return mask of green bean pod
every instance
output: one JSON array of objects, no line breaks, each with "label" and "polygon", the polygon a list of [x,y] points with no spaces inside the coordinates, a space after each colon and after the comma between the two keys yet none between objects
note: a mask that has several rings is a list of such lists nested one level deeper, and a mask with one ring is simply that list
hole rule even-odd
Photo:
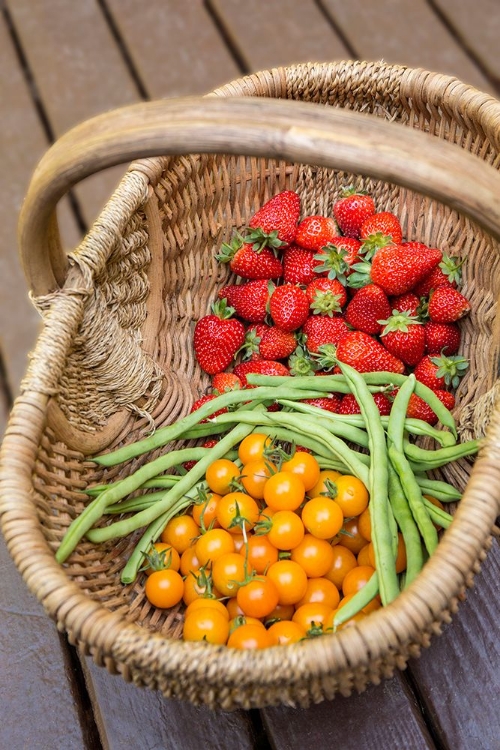
[{"label": "green bean pod", "polygon": [[444,481],[429,479],[425,477],[416,476],[417,481],[423,493],[434,497],[441,502],[447,503],[450,502],[458,502],[461,498],[461,493],[452,485]]},{"label": "green bean pod", "polygon": [[405,545],[407,562],[405,582],[407,586],[411,583],[422,569],[423,563],[422,547],[420,534],[410,509],[398,476],[391,464],[389,462],[389,481],[388,485],[389,493],[389,499],[393,512],[394,516],[401,531]]},{"label": "green bean pod", "polygon": [[473,456],[478,452],[480,445],[480,440],[472,440],[449,447],[445,447],[437,450],[428,450],[411,443],[407,439],[404,442],[404,452],[408,459],[414,463],[422,464],[428,471],[432,468],[438,468],[458,459],[464,457]]},{"label": "green bean pod", "polygon": [[367,583],[343,606],[336,612],[333,622],[333,629],[334,631],[342,624],[346,622],[361,611],[364,607],[368,605],[379,592],[379,577],[376,570]]}]

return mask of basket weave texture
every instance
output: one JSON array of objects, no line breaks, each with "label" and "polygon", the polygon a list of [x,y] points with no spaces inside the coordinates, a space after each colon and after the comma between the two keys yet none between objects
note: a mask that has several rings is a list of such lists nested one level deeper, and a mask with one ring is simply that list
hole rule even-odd
[{"label": "basket weave texture", "polygon": [[[395,185],[333,170],[270,159],[197,154],[135,161],[92,229],[70,258],[75,273],[63,289],[34,299],[45,323],[9,423],[2,451],[0,511],[3,531],[11,553],[26,582],[63,631],[99,664],[133,682],[161,690],[164,694],[224,708],[288,704],[304,705],[363,688],[405,666],[449,619],[485,555],[499,502],[496,398],[498,346],[495,317],[500,278],[500,258],[495,240],[455,210]],[[453,524],[417,580],[393,604],[338,634],[261,652],[238,652],[223,648],[181,642],[182,610],[156,611],[145,599],[141,580],[127,587],[120,583],[121,571],[138,535],[100,546],[82,542],[63,569],[53,557],[67,526],[84,507],[86,486],[124,476],[158,454],[152,453],[115,469],[99,469],[87,456],[109,444],[116,446],[143,436],[152,425],[165,425],[184,415],[209,382],[196,363],[191,344],[194,324],[205,313],[228,276],[214,258],[215,252],[267,198],[286,188],[300,193],[304,213],[330,214],[341,187],[353,182],[372,193],[380,210],[393,210],[400,217],[406,236],[466,258],[463,292],[471,301],[473,313],[463,324],[463,351],[470,359],[470,370],[459,387],[457,419],[463,437],[482,436],[489,420],[489,439],[474,467],[464,458],[446,470],[446,479],[466,491]],[[500,103],[455,80],[441,75],[378,63],[345,63],[308,64],[258,73],[218,89],[213,96],[255,96],[294,99],[367,112],[454,143],[500,169]]]}]

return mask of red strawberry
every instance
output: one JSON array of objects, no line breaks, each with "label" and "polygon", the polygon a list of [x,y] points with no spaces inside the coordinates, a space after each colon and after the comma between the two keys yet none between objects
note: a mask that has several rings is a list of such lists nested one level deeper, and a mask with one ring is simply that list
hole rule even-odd
[{"label": "red strawberry", "polygon": [[402,229],[398,217],[390,212],[387,211],[375,213],[363,222],[360,231],[360,240],[366,240],[374,235],[380,235],[384,237],[390,237],[394,244],[400,244],[402,241]]},{"label": "red strawberry", "polygon": [[249,222],[249,227],[253,229],[259,228],[264,234],[269,235],[274,232],[281,242],[289,244],[294,241],[297,231],[297,224],[300,213],[300,198],[296,192],[292,191],[283,191],[266,202],[253,216]]},{"label": "red strawberry", "polygon": [[361,331],[350,331],[343,336],[338,343],[336,355],[338,360],[350,365],[360,372],[381,371],[397,372],[403,374],[406,369],[402,361],[391,354],[376,340],[367,334]]},{"label": "red strawberry", "polygon": [[305,291],[312,311],[316,314],[321,314],[331,316],[335,313],[341,312],[341,309],[345,304],[347,300],[347,294],[345,289],[338,279],[332,279],[320,277],[308,284]]},{"label": "red strawberry", "polygon": [[281,262],[274,254],[272,250],[266,247],[256,250],[251,242],[246,242],[238,235],[232,240],[231,244],[223,243],[221,251],[216,257],[221,263],[228,263],[232,272],[245,279],[272,279],[281,277],[283,273],[283,268]]},{"label": "red strawberry", "polygon": [[381,287],[375,284],[370,284],[358,290],[347,306],[345,316],[348,323],[354,328],[369,334],[377,334],[381,332],[382,326],[379,321],[388,318],[391,314],[391,310],[387,296]]},{"label": "red strawberry", "polygon": [[309,352],[313,353],[317,353],[320,347],[326,344],[337,344],[344,335],[350,330],[345,320],[339,316],[330,317],[313,315],[308,317],[303,325],[302,331],[306,338],[306,347]]},{"label": "red strawberry", "polygon": [[[212,401],[217,397],[216,394],[206,394],[195,401],[191,407],[190,412],[191,413],[197,410],[206,403]],[[223,408],[216,411],[210,416],[210,418],[228,412],[227,408]],[[208,418],[201,420],[200,424],[201,423],[206,423],[210,420]]]},{"label": "red strawberry", "polygon": [[309,404],[330,412],[333,413],[338,413],[342,401],[342,397],[339,394],[333,393],[326,397],[321,397],[310,399],[304,399],[303,403]]},{"label": "red strawberry", "polygon": [[[219,440],[213,439],[209,439],[203,443],[202,447],[207,448],[211,448],[216,446]],[[183,467],[188,471],[192,469],[197,462],[198,461],[193,460],[187,461],[183,463]],[[202,420],[202,422],[209,421],[207,420]],[[223,413],[222,412],[217,413]]]},{"label": "red strawberry", "polygon": [[194,332],[194,351],[200,367],[208,373],[213,374],[224,371],[232,361],[235,355],[245,338],[245,329],[241,321],[230,318],[235,309],[228,307],[225,300],[220,300],[212,305],[212,314],[203,317],[196,324]]},{"label": "red strawberry", "polygon": [[[438,422],[438,418],[428,404],[416,394],[412,392],[409,402],[407,412],[407,417],[423,420],[434,426]],[[449,410],[453,409],[455,402],[453,394],[447,391],[441,390],[436,390],[435,394]]]},{"label": "red strawberry", "polygon": [[419,362],[414,370],[415,378],[433,390],[442,390],[448,387],[456,388],[468,367],[468,360],[462,357],[456,356],[433,356],[425,355]]},{"label": "red strawberry", "polygon": [[451,257],[444,254],[442,260],[431,272],[423,278],[415,288],[415,293],[419,296],[428,296],[431,291],[441,286],[451,286],[455,288],[461,282],[462,274],[461,268],[464,262],[455,257]]},{"label": "red strawberry", "polygon": [[389,301],[392,311],[396,310],[399,312],[406,312],[410,315],[417,317],[420,305],[420,300],[418,296],[412,292],[408,292],[395,297],[391,297]]},{"label": "red strawberry", "polygon": [[290,284],[286,284],[275,288],[270,297],[269,308],[270,313],[275,325],[285,331],[293,331],[299,328],[303,324],[307,317],[309,312],[309,304],[305,292],[298,286]]},{"label": "red strawberry", "polygon": [[236,390],[241,388],[241,381],[234,373],[226,372],[218,373],[213,376],[211,382],[212,388],[215,394],[218,395],[228,391]]},{"label": "red strawberry", "polygon": [[334,205],[333,210],[335,218],[343,234],[348,237],[358,238],[362,224],[369,217],[375,213],[375,205],[372,197],[361,192],[357,192],[351,187],[343,190],[343,196]]},{"label": "red strawberry", "polygon": [[235,366],[234,372],[240,379],[244,388],[254,387],[248,384],[247,379],[247,375],[251,373],[256,373],[266,375],[284,375],[288,376],[289,372],[288,368],[280,362],[268,360],[259,360],[255,361],[250,361],[241,363]]},{"label": "red strawberry", "polygon": [[338,228],[334,219],[322,216],[308,216],[301,221],[298,227],[295,242],[303,248],[313,251],[318,251],[323,247],[332,242],[338,233]]},{"label": "red strawberry", "polygon": [[409,291],[440,262],[442,255],[441,251],[416,242],[408,242],[398,245],[389,245],[378,250],[374,256],[371,265],[367,263],[356,264],[354,269],[356,273],[351,275],[348,283],[352,286],[364,286],[371,281],[380,285],[388,295],[400,295]]},{"label": "red strawberry", "polygon": [[440,354],[452,355],[457,353],[460,345],[461,337],[461,333],[459,327],[454,323],[436,323],[429,321],[424,325],[426,348],[428,354]]},{"label": "red strawberry", "polygon": [[233,307],[237,315],[246,321],[254,323],[260,323],[264,321],[267,313],[267,306],[270,294],[269,287],[269,283],[267,279],[256,279],[240,285],[230,285],[223,288],[218,292],[219,299],[226,299],[229,305]]},{"label": "red strawberry", "polygon": [[438,323],[453,323],[469,313],[471,309],[471,305],[465,296],[452,287],[442,286],[434,290],[430,297],[428,308],[428,313],[431,321]]},{"label": "red strawberry", "polygon": [[[405,312],[397,313],[383,321],[384,327],[381,333],[381,341],[387,350],[406,364],[410,366],[414,366],[421,361],[425,350],[425,332],[422,324],[414,317]],[[356,297],[364,290],[360,289]]]},{"label": "red strawberry", "polygon": [[344,237],[334,237],[332,242],[321,249],[315,256],[317,263],[315,270],[316,273],[331,279],[337,278],[341,283],[346,284],[346,278],[349,274],[352,266],[360,260],[358,253],[361,247],[360,241],[354,238]]},{"label": "red strawberry", "polygon": [[259,347],[260,354],[264,359],[271,360],[278,360],[283,359],[289,356],[295,351],[297,344],[296,335],[292,332],[287,332],[280,329],[273,325],[266,331],[262,335]]},{"label": "red strawberry", "polygon": [[[357,401],[354,395],[349,393],[344,395],[339,408],[338,413],[343,414],[360,414],[361,410]],[[389,415],[392,407],[392,403],[386,395],[380,392],[372,394],[381,415],[385,417]]]},{"label": "red strawberry", "polygon": [[314,257],[315,252],[292,245],[283,252],[283,280],[285,283],[302,284],[309,284],[315,277],[315,267],[317,264]]}]

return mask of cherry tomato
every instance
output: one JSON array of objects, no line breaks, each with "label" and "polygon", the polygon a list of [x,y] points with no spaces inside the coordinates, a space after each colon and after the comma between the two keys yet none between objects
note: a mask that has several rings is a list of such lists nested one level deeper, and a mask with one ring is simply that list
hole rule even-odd
[{"label": "cherry tomato", "polygon": [[275,583],[267,576],[258,576],[246,584],[239,587],[236,596],[238,603],[245,615],[260,618],[266,617],[276,606],[279,600],[279,595]]},{"label": "cherry tomato", "polygon": [[340,599],[340,595],[336,585],[326,578],[312,578],[307,580],[307,586],[305,594],[297,604],[297,608],[308,603],[323,603],[333,609],[338,606]]},{"label": "cherry tomato", "polygon": [[277,470],[275,464],[264,459],[258,459],[245,464],[242,468],[239,480],[247,493],[254,499],[262,500],[264,496],[264,487],[267,481]]},{"label": "cherry tomato", "polygon": [[190,546],[194,543],[200,533],[200,529],[194,520],[190,515],[184,514],[172,518],[167,524],[161,534],[161,541],[170,545],[181,554]]},{"label": "cherry tomato", "polygon": [[210,598],[204,597],[206,598],[198,598],[193,600],[187,607],[184,613],[184,617],[186,618],[193,612],[201,608],[208,609],[214,609],[221,613],[229,621],[230,616],[227,608],[223,602],[217,599]]},{"label": "cherry tomato", "polygon": [[303,539],[305,532],[304,525],[300,517],[293,511],[285,510],[275,512],[271,520],[271,526],[268,533],[268,537],[271,544],[279,550],[290,550],[297,546]]},{"label": "cherry tomato", "polygon": [[221,598],[221,593],[216,590],[212,583],[210,573],[201,570],[196,573],[189,574],[184,581],[184,589],[183,600],[187,607],[196,599],[214,598],[217,599]]},{"label": "cherry tomato", "polygon": [[306,631],[300,624],[289,620],[282,620],[274,623],[269,627],[268,632],[272,638],[275,645],[286,645],[292,643],[298,642],[306,637]]},{"label": "cherry tomato", "polygon": [[260,620],[256,618],[243,615],[237,615],[236,617],[229,620],[229,632],[231,633],[237,628],[242,626],[246,624],[253,624],[265,629],[264,623]]},{"label": "cherry tomato", "polygon": [[177,571],[180,569],[180,556],[176,549],[164,542],[156,542],[150,551],[146,560],[144,571],[149,577],[155,570],[159,570],[167,568]]},{"label": "cherry tomato", "polygon": [[255,624],[245,624],[235,629],[231,634],[227,642],[227,647],[246,650],[253,649],[260,649],[269,647],[274,645],[273,639],[265,628]]},{"label": "cherry tomato", "polygon": [[303,507],[301,516],[305,527],[311,534],[320,539],[332,539],[339,532],[342,527],[344,520],[343,512],[337,502],[327,497],[319,496],[307,501]]},{"label": "cherry tomato", "polygon": [[213,562],[212,571],[212,577],[215,587],[221,592],[223,596],[235,596],[239,585],[245,580],[249,568],[245,569],[245,561],[243,556],[236,552],[230,552],[219,557]]},{"label": "cherry tomato", "polygon": [[232,533],[233,540],[234,542],[235,552],[240,552],[243,547],[244,549],[245,542],[245,538],[242,533]]},{"label": "cherry tomato", "polygon": [[229,619],[231,620],[239,616],[243,616],[244,615],[243,611],[237,602],[236,596],[230,597],[232,598],[227,599],[225,605],[229,615]]},{"label": "cherry tomato", "polygon": [[[377,594],[366,606],[361,609],[365,614],[369,614],[369,613],[378,609],[382,606],[381,603],[380,598]],[[351,593],[344,597],[340,602],[337,608],[338,610],[346,604],[352,599],[355,594]]]},{"label": "cherry tomato", "polygon": [[294,604],[287,605],[283,605],[278,603],[278,605],[266,616],[265,621],[267,623],[271,623],[277,620],[291,620],[292,617],[295,610]]},{"label": "cherry tomato", "polygon": [[205,479],[211,491],[220,495],[224,495],[231,491],[231,483],[240,476],[240,471],[237,465],[230,460],[221,458],[214,461],[207,469]]},{"label": "cherry tomato", "polygon": [[291,551],[291,559],[302,567],[309,578],[322,577],[331,569],[334,557],[334,552],[333,548],[328,541],[317,538],[310,534],[306,534],[302,542]]},{"label": "cherry tomato", "polygon": [[[370,543],[367,543],[360,551],[357,556],[357,561],[358,565],[372,565],[370,558]],[[371,567],[375,567],[374,565]]]},{"label": "cherry tomato", "polygon": [[336,479],[335,483],[337,490],[335,500],[342,510],[344,517],[349,518],[358,516],[368,507],[369,495],[365,486],[357,477],[350,475],[342,475]]},{"label": "cherry tomato", "polygon": [[343,595],[354,594],[366,585],[376,570],[371,566],[358,566],[352,569],[345,577],[342,586]]},{"label": "cherry tomato", "polygon": [[310,498],[328,494],[329,488],[328,490],[327,480],[332,483],[335,483],[337,478],[341,476],[340,472],[334,470],[326,469],[321,471],[317,482],[307,493]]},{"label": "cherry tomato", "polygon": [[332,548],[334,553],[332,565],[325,574],[324,577],[331,581],[339,589],[341,589],[343,580],[348,572],[357,566],[356,556],[349,550],[339,544]]},{"label": "cherry tomato", "polygon": [[264,488],[264,498],[268,506],[276,510],[296,510],[304,500],[305,494],[304,486],[300,478],[290,472],[281,471],[271,476],[267,481]]},{"label": "cherry tomato", "polygon": [[271,544],[268,535],[258,535],[254,534],[248,538],[247,549],[243,545],[239,552],[243,557],[247,554],[248,564],[256,573],[261,574],[265,572],[272,564],[278,560],[278,549]]},{"label": "cherry tomato", "polygon": [[206,566],[209,562],[213,563],[218,557],[229,552],[234,552],[234,542],[231,534],[224,529],[211,529],[199,537],[195,546],[195,553],[202,566]]},{"label": "cherry tomato", "polygon": [[358,528],[359,532],[367,541],[371,541],[371,527],[370,510],[369,505],[360,515],[358,519]]},{"label": "cherry tomato", "polygon": [[359,533],[359,519],[356,517],[344,522],[343,526],[338,536],[339,544],[340,544],[350,550],[356,555],[359,553],[362,547],[366,545],[366,539]]},{"label": "cherry tomato", "polygon": [[222,496],[212,492],[207,494],[206,498],[200,502],[196,502],[193,506],[192,511],[192,516],[199,527],[205,530],[211,527],[216,527],[217,525],[216,516],[218,504]]},{"label": "cherry tomato", "polygon": [[292,621],[300,625],[305,629],[306,633],[311,629],[316,629],[325,630],[327,619],[332,611],[332,608],[325,604],[318,602],[304,604],[297,608],[292,618]]},{"label": "cherry tomato", "polygon": [[269,436],[258,433],[252,433],[241,441],[238,450],[238,456],[243,465],[245,465],[253,461],[257,461],[264,458],[266,449],[272,448],[272,440]]},{"label": "cherry tomato", "polygon": [[153,606],[164,609],[172,607],[179,603],[183,597],[184,589],[184,581],[178,572],[170,569],[163,569],[165,570],[155,571],[147,578],[145,586],[145,594],[148,600]]},{"label": "cherry tomato", "polygon": [[229,624],[228,620],[223,614],[212,607],[197,609],[185,618],[183,629],[183,637],[185,641],[205,641],[216,644],[225,644],[229,636]]},{"label": "cherry tomato", "polygon": [[247,531],[253,527],[259,518],[260,510],[255,500],[250,495],[237,491],[228,493],[221,498],[218,504],[217,515],[217,519],[223,529],[235,534],[242,533],[243,524]]},{"label": "cherry tomato", "polygon": [[297,562],[290,560],[280,560],[272,565],[271,565],[267,573],[268,578],[275,584],[278,594],[278,602],[282,605],[296,604],[304,595],[307,589],[307,577],[306,573]]},{"label": "cherry tomato", "polygon": [[180,571],[183,576],[187,576],[192,571],[196,572],[202,566],[196,555],[196,545],[191,545],[193,546],[187,548],[182,554],[180,560]]},{"label": "cherry tomato", "polygon": [[[347,626],[351,625],[366,618],[366,613],[362,610],[344,623],[337,626],[336,630],[340,630]],[[333,631],[334,625],[334,619],[337,612],[340,607],[332,611],[326,621],[325,626],[325,631]]]},{"label": "cherry tomato", "polygon": [[318,483],[320,475],[320,468],[318,463],[314,456],[308,453],[301,451],[295,451],[294,455],[287,461],[282,464],[282,471],[288,471],[293,473],[301,479],[304,485],[306,492],[312,489]]}]

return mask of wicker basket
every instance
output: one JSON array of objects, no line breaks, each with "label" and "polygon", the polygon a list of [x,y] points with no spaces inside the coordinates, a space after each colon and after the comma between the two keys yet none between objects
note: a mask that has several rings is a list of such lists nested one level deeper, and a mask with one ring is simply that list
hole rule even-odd
[{"label": "wicker basket", "polygon": [[[498,336],[494,324],[499,282],[500,103],[449,77],[397,66],[348,62],[301,65],[260,73],[229,84],[203,100],[162,101],[136,106],[96,118],[64,136],[48,153],[36,171],[21,217],[20,248],[34,301],[45,323],[10,419],[2,450],[0,512],[8,547],[29,588],[72,641],[110,671],[174,697],[225,708],[308,703],[359,690],[405,666],[450,617],[484,557],[500,502],[499,413],[493,410],[497,375]],[[142,581],[124,588],[119,574],[138,536],[96,547],[83,541],[63,568],[56,563],[53,555],[69,523],[84,506],[87,485],[111,479],[138,466],[138,459],[124,469],[101,470],[88,458],[93,453],[132,440],[183,415],[208,382],[194,360],[191,342],[194,323],[206,313],[225,277],[213,254],[266,198],[288,187],[300,192],[305,212],[329,214],[341,186],[353,181],[373,192],[379,208],[397,211],[407,236],[466,257],[464,292],[472,301],[473,313],[463,324],[463,347],[472,364],[459,389],[457,418],[464,436],[481,435],[489,420],[488,437],[474,467],[463,459],[446,476],[466,492],[450,528],[418,578],[394,603],[341,633],[255,653],[181,642],[182,611],[157,611],[145,601]],[[103,167],[137,158],[82,244],[66,258],[60,247],[53,211],[58,200],[76,181]]]}]

